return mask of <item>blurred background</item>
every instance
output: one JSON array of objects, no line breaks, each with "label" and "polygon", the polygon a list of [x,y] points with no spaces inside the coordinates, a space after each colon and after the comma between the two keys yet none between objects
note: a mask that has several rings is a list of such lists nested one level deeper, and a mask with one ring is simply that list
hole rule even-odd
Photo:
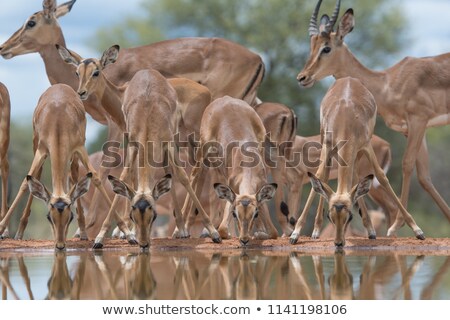
[{"label": "blurred background", "polygon": [[[294,109],[299,119],[298,134],[304,136],[319,134],[319,103],[334,78],[319,82],[311,89],[300,89],[297,84],[296,76],[303,66],[309,53],[308,22],[316,1],[284,0],[131,0],[124,1],[104,0],[78,0],[69,14],[59,19],[68,47],[85,57],[100,57],[101,52],[115,43],[125,47],[137,46],[166,39],[189,36],[222,37],[237,42],[262,56],[266,67],[265,78],[258,92],[259,99],[283,103]],[[450,2],[445,0],[410,1],[394,1],[380,0],[368,1],[342,0],[341,14],[349,7],[354,8],[356,24],[353,32],[346,37],[347,44],[358,59],[368,67],[378,70],[385,69],[408,55],[416,57],[434,55],[450,51]],[[21,181],[28,171],[32,157],[32,114],[40,95],[49,85],[41,57],[37,54],[29,54],[9,60],[0,60],[0,80],[8,87],[11,97],[12,121],[10,152],[11,181],[10,186],[10,202],[14,199]],[[427,130],[433,182],[446,201],[450,202],[450,173],[449,169],[450,147],[450,126]],[[413,177],[409,209],[428,237],[450,236],[450,226],[438,208]],[[25,21],[31,14],[42,9],[41,0],[16,0],[2,3],[0,34],[0,44],[8,39]],[[399,195],[401,178],[401,161],[406,139],[400,134],[387,128],[380,117],[375,133],[392,143],[393,163],[388,175],[395,191]],[[44,204],[36,200],[33,205],[33,212],[24,238],[52,238],[50,226],[46,220]],[[106,137],[105,128],[90,120],[88,124],[88,148],[90,152],[99,151]],[[332,13],[335,1],[328,0],[322,4],[321,13]],[[12,220],[11,231],[15,232],[24,203],[17,210]],[[412,232],[407,228],[402,228],[400,235],[412,236]],[[50,185],[48,177],[49,170],[45,170],[44,182]]]}]

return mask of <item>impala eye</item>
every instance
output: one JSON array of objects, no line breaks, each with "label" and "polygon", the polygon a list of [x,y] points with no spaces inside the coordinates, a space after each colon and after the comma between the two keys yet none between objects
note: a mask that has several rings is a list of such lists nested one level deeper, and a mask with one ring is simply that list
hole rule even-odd
[{"label": "impala eye", "polygon": [[36,24],[36,22],[32,20],[31,20],[27,22],[26,27],[29,28],[33,28]]},{"label": "impala eye", "polygon": [[321,53],[328,54],[331,50],[331,48],[329,47],[325,47],[323,48]]},{"label": "impala eye", "polygon": [[100,73],[99,70],[97,70],[93,72],[92,76],[94,77],[98,77]]},{"label": "impala eye", "polygon": [[232,216],[236,219],[237,219],[236,211],[234,209],[232,212]]},{"label": "impala eye", "polygon": [[253,218],[254,218],[254,219],[258,217],[259,213],[259,211],[257,210],[255,210]]},{"label": "impala eye", "polygon": [[77,70],[75,73],[78,78],[79,76],[79,74]]}]

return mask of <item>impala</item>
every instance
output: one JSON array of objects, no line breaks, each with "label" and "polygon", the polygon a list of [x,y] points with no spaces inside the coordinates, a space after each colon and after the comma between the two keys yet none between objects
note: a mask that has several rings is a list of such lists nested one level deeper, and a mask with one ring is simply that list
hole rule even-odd
[{"label": "impala", "polygon": [[[149,244],[149,228],[153,222],[155,201],[162,195],[171,190],[171,177],[167,176],[156,183],[153,190],[149,187],[148,182],[155,183],[156,171],[149,161],[153,160],[160,161],[167,155],[172,169],[188,192],[192,196],[197,209],[201,212],[204,219],[205,226],[215,242],[220,242],[220,237],[213,226],[191,187],[185,172],[178,164],[175,158],[174,145],[170,145],[181,122],[184,127],[188,125],[191,112],[186,111],[192,109],[192,115],[202,115],[206,105],[210,100],[209,91],[202,86],[188,79],[165,79],[157,70],[143,70],[135,75],[128,84],[121,87],[116,87],[102,74],[105,67],[116,62],[119,52],[119,46],[115,45],[106,50],[100,59],[81,59],[63,47],[58,48],[61,55],[66,62],[77,66],[77,72],[80,78],[78,94],[86,98],[92,95],[100,97],[108,96],[122,104],[127,126],[126,130],[133,142],[129,147],[132,157],[129,164],[134,165],[138,149],[132,146],[136,141],[147,155],[140,154],[138,161],[138,188],[137,192],[121,180],[128,179],[129,167],[122,171],[120,180],[110,176],[110,181],[113,185],[113,191],[128,198],[132,203],[132,213],[130,217],[135,223],[138,230],[138,242],[142,248],[147,248]],[[187,237],[179,207],[175,201],[177,229],[174,234],[175,237]],[[111,222],[109,213],[96,240],[95,247],[102,247],[103,240]],[[176,202],[176,193],[172,190],[173,198]],[[196,112],[197,105],[201,107],[201,112]],[[152,142],[157,145],[152,147],[148,142]],[[135,207],[138,203],[144,207]],[[197,124],[193,120],[192,127]],[[186,131],[193,130],[190,126]],[[145,220],[140,217],[145,214]]]},{"label": "impala", "polygon": [[[291,164],[286,170],[286,186],[289,191],[286,198],[287,204],[282,199],[276,200],[276,207],[281,208],[287,218],[295,224],[298,218],[303,185],[310,181],[306,173],[310,172],[314,173],[317,171],[322,147],[320,143],[321,139],[319,135],[307,137],[296,136],[291,153],[293,154],[292,161],[299,161],[298,165],[292,166]],[[396,217],[397,208],[396,204],[392,202],[390,197],[376,180],[369,191],[369,195],[384,211],[386,215],[386,224],[389,227]],[[371,144],[376,155],[377,162],[383,169],[386,174],[388,170],[391,162],[391,153],[390,144],[380,137],[373,135],[371,139]],[[370,164],[364,156],[358,160],[357,175],[360,179],[373,172]],[[330,175],[329,179],[337,179],[337,161],[333,161],[330,170]],[[320,225],[315,227],[315,232],[312,238],[318,238],[320,229]]]},{"label": "impala", "polygon": [[[76,200],[87,192],[92,176],[95,185],[106,198],[110,201],[95,171],[90,164],[85,146],[85,138],[86,118],[83,105],[76,92],[68,86],[63,84],[56,84],[47,89],[41,96],[33,116],[33,138],[35,154],[27,177],[23,182],[16,197],[4,218],[0,223],[0,234],[4,231],[15,208],[28,187],[32,195],[44,201],[48,206],[49,211],[47,217],[52,227],[55,240],[55,247],[61,250],[65,249],[68,227],[73,218],[72,208]],[[78,160],[79,158],[89,173],[68,190],[68,183],[70,163]],[[47,157],[50,157],[53,192],[51,193],[34,177],[39,173]],[[86,238],[84,216],[82,212],[78,212],[78,222],[83,238]],[[127,235],[130,242],[135,242],[133,237],[122,221],[118,222]]]},{"label": "impala", "polygon": [[[266,138],[266,131],[261,120],[253,108],[241,100],[226,96],[215,100],[206,109],[202,119],[200,133],[200,147],[197,156],[198,162],[191,173],[192,185],[198,194],[202,189],[208,168],[205,166],[218,150],[220,148],[225,151],[218,163],[210,163],[216,172],[220,172],[220,176],[224,177],[226,183],[215,183],[214,188],[219,198],[227,200],[228,204],[225,210],[223,219],[219,228],[219,233],[223,238],[228,238],[228,228],[230,213],[235,218],[239,231],[239,239],[242,245],[246,245],[249,241],[253,226],[262,220],[269,234],[257,235],[277,239],[278,233],[271,221],[264,203],[272,198],[276,191],[276,184],[268,184],[266,180],[267,174],[263,159],[262,149]],[[188,210],[186,223],[188,229],[196,217],[192,210]],[[254,162],[250,165],[244,165],[250,152],[253,156]],[[248,149],[243,150],[246,145]]]},{"label": "impala", "polygon": [[[2,194],[1,192],[2,199],[0,211],[0,219],[4,219],[3,218],[7,211],[8,189],[8,181],[9,169],[8,152],[10,137],[10,100],[8,91],[6,87],[0,82],[0,171],[2,182]],[[0,236],[8,236],[8,231],[6,230],[3,235],[0,232]]]},{"label": "impala", "polygon": [[[384,120],[388,127],[403,134],[407,137],[407,143],[402,162],[403,176],[401,194],[402,206],[407,207],[412,171],[416,167],[418,179],[423,188],[429,193],[446,217],[450,222],[450,209],[448,205],[435,188],[430,177],[429,162],[425,133],[427,128],[448,125],[450,121],[450,103],[448,98],[450,94],[450,53],[440,55],[432,57],[418,58],[407,57],[395,65],[383,71],[372,71],[361,64],[351,52],[344,42],[345,36],[352,31],[355,23],[352,9],[348,9],[342,17],[336,31],[332,31],[339,15],[340,0],[337,0],[335,10],[330,20],[326,14],[322,17],[320,27],[316,23],[321,1],[319,0],[311,17],[309,31],[311,46],[310,55],[303,69],[298,75],[297,79],[302,87],[310,87],[316,82],[327,76],[332,75],[337,79],[351,77],[359,79],[362,83],[373,95],[378,107],[378,112]],[[398,218],[391,229],[391,235],[403,225],[402,215],[397,214]]]},{"label": "impala", "polygon": [[[319,178],[308,172],[313,188],[310,193],[303,211],[290,238],[292,244],[296,243],[299,237],[301,229],[306,221],[306,217],[316,192],[329,202],[329,211],[328,216],[331,222],[335,225],[336,233],[334,242],[337,247],[342,247],[345,243],[345,230],[352,217],[351,210],[355,203],[369,191],[373,175],[363,178],[359,183],[352,187],[358,164],[357,159],[362,156],[366,156],[374,171],[375,176],[391,198],[398,206],[400,211],[418,239],[424,239],[423,232],[417,225],[412,217],[406,210],[396,196],[383,170],[378,163],[373,148],[370,143],[376,120],[377,107],[373,96],[357,79],[348,77],[337,80],[330,88],[322,101],[320,111],[322,149],[320,157],[321,162],[317,171]],[[345,163],[338,166],[338,178],[337,193],[333,191],[322,179],[327,180],[329,176],[329,163],[332,151],[331,146],[337,145],[339,141],[347,141],[340,151],[340,156]],[[375,238],[376,235],[366,210],[361,210],[363,223],[368,232],[370,238]],[[315,228],[320,227],[322,212],[317,211]],[[388,229],[388,235],[392,234],[393,225]],[[313,232],[319,234],[320,229]],[[359,207],[364,203],[360,200]]]}]

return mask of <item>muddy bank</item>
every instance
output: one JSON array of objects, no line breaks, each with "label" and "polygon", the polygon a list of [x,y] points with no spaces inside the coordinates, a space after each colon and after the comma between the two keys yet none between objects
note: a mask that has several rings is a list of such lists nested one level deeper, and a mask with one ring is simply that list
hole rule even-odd
[{"label": "muddy bank", "polygon": [[[393,252],[411,255],[419,255],[423,254],[432,255],[450,255],[450,238],[431,238],[421,241],[414,238],[391,238],[381,237],[375,240],[371,240],[357,237],[351,237],[347,239],[345,251],[355,254],[369,254],[372,252],[378,254],[386,254]],[[301,237],[296,245],[290,245],[287,238],[280,238],[273,240],[254,240],[244,249],[251,250],[278,251],[286,251],[305,252],[305,254],[332,254],[335,250],[334,244],[332,239],[318,240],[313,240],[308,237]],[[236,238],[227,240],[223,240],[222,244],[215,244],[209,239],[180,239],[158,238],[152,240],[150,251],[184,251],[191,250],[214,251],[233,251],[240,252],[243,248]],[[5,239],[0,241],[0,251],[20,251],[35,252],[49,250],[53,250],[54,244],[52,240],[23,240]],[[113,239],[106,239],[103,250],[120,250],[139,251],[139,247],[129,245],[125,240]],[[70,239],[66,242],[68,251],[88,251],[92,250],[93,241],[82,241],[78,239]]]}]

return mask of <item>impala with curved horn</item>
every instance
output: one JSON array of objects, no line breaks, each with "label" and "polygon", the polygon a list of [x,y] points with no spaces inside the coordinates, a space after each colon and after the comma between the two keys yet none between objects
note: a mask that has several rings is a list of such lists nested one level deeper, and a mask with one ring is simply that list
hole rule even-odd
[{"label": "impala with curved horn", "polygon": [[[358,79],[348,77],[336,80],[327,92],[321,103],[320,110],[321,134],[322,148],[320,158],[320,165],[317,171],[318,179],[314,174],[307,172],[313,187],[309,195],[303,211],[290,238],[290,243],[295,244],[299,237],[316,192],[320,194],[329,204],[328,218],[334,225],[336,230],[334,243],[338,248],[345,245],[345,232],[352,217],[352,208],[357,201],[360,207],[364,204],[361,198],[369,192],[374,175],[367,176],[355,185],[356,171],[360,157],[365,156],[374,170],[374,174],[389,196],[397,205],[408,225],[414,232],[418,239],[425,239],[422,231],[415,222],[411,215],[405,209],[395,194],[383,170],[378,163],[371,143],[371,139],[375,125],[377,108],[374,97],[363,85]],[[329,176],[331,155],[333,146],[337,145],[339,141],[347,141],[339,152],[344,164],[338,166],[337,192],[334,192],[326,183]],[[376,234],[366,210],[360,210],[364,226],[368,232],[370,239],[375,239]],[[318,228],[321,224],[322,211],[317,210],[314,234],[319,232]]]},{"label": "impala with curved horn", "polygon": [[[384,120],[388,127],[403,134],[407,137],[407,143],[402,162],[403,177],[402,181],[401,202],[406,208],[408,201],[411,178],[414,168],[416,168],[418,179],[422,187],[433,199],[450,222],[450,207],[435,188],[431,179],[429,167],[429,158],[425,134],[426,128],[444,126],[450,124],[450,53],[424,58],[416,58],[408,57],[391,67],[383,71],[374,71],[367,68],[360,63],[347,47],[344,41],[345,36],[352,31],[355,24],[353,10],[349,8],[342,17],[335,32],[333,29],[339,12],[340,0],[337,0],[335,10],[330,20],[327,15],[323,15],[319,26],[317,22],[317,18],[321,0],[317,4],[311,17],[309,30],[311,46],[310,55],[303,69],[297,76],[300,86],[310,87],[325,77],[332,74],[337,80],[348,76],[359,79],[368,90],[374,95],[378,108],[378,113]],[[398,218],[387,235],[393,235],[403,224],[402,215],[397,214]]]}]

